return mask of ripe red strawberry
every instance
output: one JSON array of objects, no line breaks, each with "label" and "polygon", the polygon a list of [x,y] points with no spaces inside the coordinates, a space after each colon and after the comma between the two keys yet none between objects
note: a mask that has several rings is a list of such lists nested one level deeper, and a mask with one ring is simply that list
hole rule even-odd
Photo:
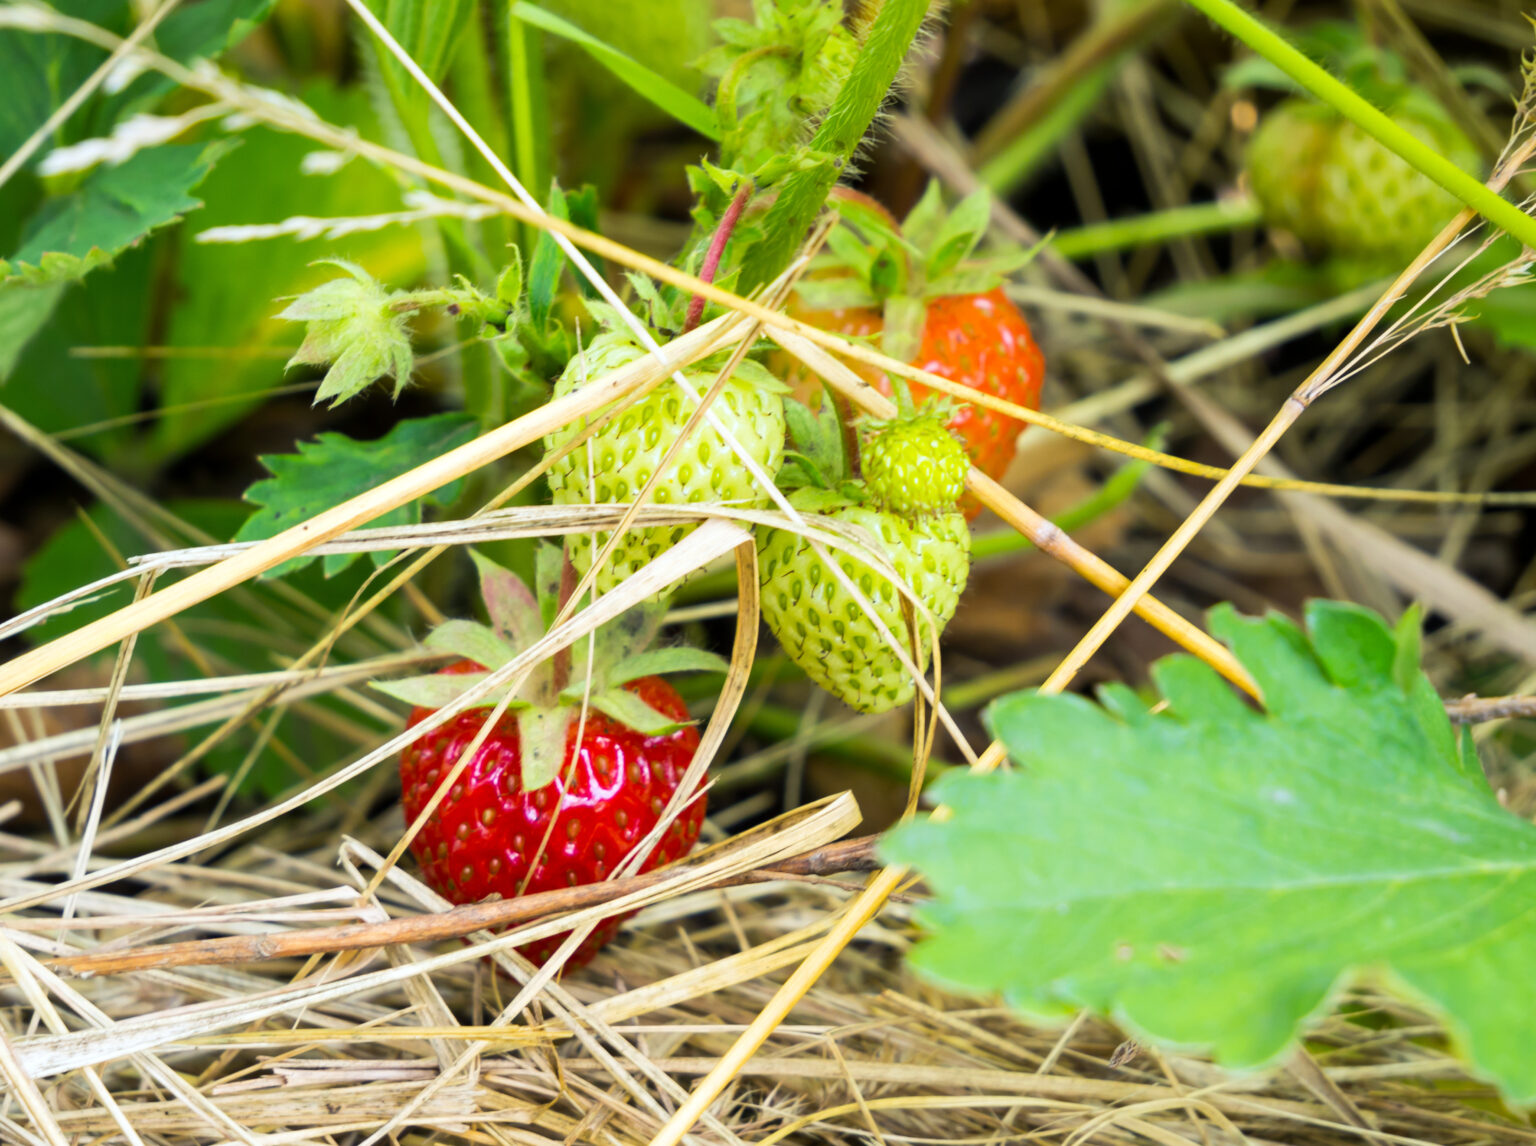
[{"label": "ripe red strawberry", "polygon": [[[680,695],[658,676],[628,682],[623,688],[683,726],[670,733],[649,737],[596,711],[589,712],[579,746],[575,719],[569,723],[561,769],[562,782],[530,792],[523,787],[522,752],[516,717],[509,714],[501,719],[444,801],[411,843],[427,884],[455,904],[601,882],[655,824],[700,742]],[[471,708],[409,746],[401,756],[402,803],[407,821],[412,823],[483,724],[488,710]],[[706,809],[701,796],[678,818],[639,871],[647,871],[686,856],[699,835]],[[565,964],[570,969],[588,962],[616,933],[622,918],[612,917],[599,926]],[[529,944],[522,952],[537,964],[546,961],[565,938],[563,934]],[[443,671],[451,673],[475,672],[482,667],[466,660]],[[417,707],[409,720],[414,726],[434,710]]]},{"label": "ripe red strawberry", "polygon": [[[656,672],[724,667],[718,657],[689,648],[638,652],[659,621],[660,607],[631,613],[600,633],[588,665],[585,640],[573,647],[568,681],[559,681],[554,663],[544,664],[533,674],[410,844],[428,885],[455,904],[582,885],[606,879],[660,820],[700,742],[681,697]],[[418,703],[409,720],[412,727],[483,676],[485,663],[502,663],[540,634],[533,597],[511,573],[476,555],[494,628],[454,620],[438,628],[426,644],[467,656],[437,674],[375,685],[391,695]],[[407,822],[415,822],[480,731],[490,709],[477,706],[422,735],[401,754],[402,803]],[[698,838],[706,810],[702,794],[678,816],[638,871],[648,871],[686,855]],[[614,916],[595,929],[564,966],[582,966],[615,935],[623,918]],[[536,963],[546,961],[566,937],[562,934],[529,944],[521,951]],[[492,692],[484,704],[494,706],[500,695]],[[591,705],[581,717],[582,697]]]},{"label": "ripe red strawberry", "polygon": [[[840,226],[829,241],[833,253],[801,287],[791,315],[815,326],[852,337],[877,338],[885,353],[929,372],[1028,408],[1037,408],[1045,371],[1044,358],[1025,319],[997,283],[1032,252],[977,259],[969,257],[985,231],[989,208],[984,193],[969,198],[944,217],[933,187],[901,226],[899,243],[882,209],[859,203],[854,225],[875,238],[866,242]],[[990,477],[1000,478],[1014,457],[1021,425],[1012,417],[956,399],[947,424],[966,447],[974,465]],[[799,401],[814,402],[820,380],[792,369],[789,381]],[[889,396],[896,388],[886,373],[854,363],[852,368]],[[912,401],[920,405],[930,393],[927,387],[910,385]],[[972,519],[981,507],[968,497],[961,506]],[[924,254],[914,259],[911,247]]]}]

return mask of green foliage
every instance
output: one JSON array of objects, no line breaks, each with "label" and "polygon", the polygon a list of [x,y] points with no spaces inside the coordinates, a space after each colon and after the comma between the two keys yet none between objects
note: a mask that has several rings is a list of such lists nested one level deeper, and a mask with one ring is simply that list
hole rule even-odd
[{"label": "green foliage", "polygon": [[[298,442],[296,454],[261,456],[260,460],[273,476],[250,486],[245,500],[261,507],[242,524],[234,540],[249,541],[270,537],[387,480],[392,479],[474,438],[477,420],[466,414],[447,413],[402,421],[378,440],[360,442],[338,433],[322,433],[312,442]],[[421,520],[421,502],[417,500],[373,520],[370,527],[416,524]],[[422,499],[436,505],[449,505],[458,495],[462,480],[455,480]],[[332,554],[323,558],[324,573],[329,577],[351,566],[358,554]],[[267,578],[286,576],[312,563],[313,556],[291,560],[265,574]],[[393,556],[393,551],[372,553],[375,565],[382,565]]]},{"label": "green foliage", "polygon": [[[18,350],[13,379],[2,395],[7,407],[41,430],[57,433],[132,416],[143,407],[145,362],[136,356],[86,356],[71,352],[77,347],[133,347],[147,341],[154,308],[153,276],[157,261],[153,242],[127,251],[109,268],[96,272],[80,284],[0,290],[0,316],[13,304],[40,300],[52,310],[34,338]],[[69,439],[70,446],[111,461],[123,472],[137,472],[137,427],[123,424]]]},{"label": "green foliage", "polygon": [[1458,742],[1437,695],[1418,667],[1418,616],[1411,612],[1394,631],[1368,609],[1332,602],[1310,604],[1305,634],[1285,618],[1241,619],[1226,605],[1212,612],[1212,629],[1231,646],[1263,690],[1267,711],[1254,711],[1209,668],[1187,656],[1165,658],[1153,671],[1167,708],[1153,714],[1128,688],[1105,688],[1099,707],[1080,697],[1016,694],[994,703],[988,716],[1018,769],[996,775],[948,775],[935,790],[954,815],[901,828],[885,848],[890,860],[919,865],[939,895],[924,917],[933,934],[912,955],[919,968],[958,987],[1001,992],[1017,1009],[1046,1016],[1082,1006],[1113,1014],[1153,1040],[1211,1047],[1220,1060],[1240,1067],[1274,1059],[1344,983],[1364,973],[1380,974],[1441,1012],[1467,1055],[1517,1102],[1536,1098],[1536,1069],[1527,1047],[1536,989],[1525,970],[1536,963],[1536,829],[1503,810],[1484,778],[1467,736]]},{"label": "green foliage", "polygon": [[[103,49],[75,36],[0,28],[0,156],[11,155],[86,79],[108,55]],[[156,48],[182,64],[200,57],[213,58],[237,43],[271,11],[276,0],[203,0],[180,6],[158,25],[153,36]],[[54,141],[65,145],[91,134],[105,134],[114,122],[168,91],[171,82],[154,73],[144,73],[117,92],[98,91],[71,117]],[[62,15],[84,20],[119,35],[127,35],[141,10],[129,0],[62,0],[50,6]]]},{"label": "green foliage", "polygon": [[0,260],[0,290],[20,286],[35,287],[75,281],[103,265],[154,230],[179,220],[184,214],[203,205],[189,194],[207,175],[216,161],[233,147],[228,141],[205,145],[169,145],[138,152],[122,164],[97,168],[73,194],[49,200],[32,220],[19,249],[9,260]]},{"label": "green foliage", "polygon": [[524,22],[576,44],[631,89],[673,117],[709,139],[718,139],[720,134],[714,113],[703,101],[624,52],[613,47],[569,21],[524,0],[512,5],[513,15]]},{"label": "green foliage", "polygon": [[[243,354],[210,371],[208,360],[194,355],[168,359],[161,369],[161,403],[166,411],[143,446],[147,463],[159,464],[181,455],[240,419],[260,402],[263,392],[282,384],[282,360],[263,356],[260,350],[295,345],[294,327],[277,317],[273,300],[300,294],[335,274],[317,261],[336,256],[366,266],[382,280],[406,283],[420,277],[426,266],[426,249],[420,228],[393,227],[334,240],[282,238],[237,244],[186,242],[179,246],[173,271],[175,304],[168,317],[164,341],[175,348],[240,347]],[[301,163],[316,145],[296,135],[259,128],[247,132],[243,145],[214,169],[199,191],[208,204],[196,218],[200,228],[270,223],[294,216],[328,217],[373,214],[400,210],[399,185],[387,174],[357,160],[328,176],[301,173]],[[315,83],[299,91],[303,101],[331,122],[375,138],[378,134],[363,91]],[[244,395],[250,399],[181,410],[184,405]]]}]

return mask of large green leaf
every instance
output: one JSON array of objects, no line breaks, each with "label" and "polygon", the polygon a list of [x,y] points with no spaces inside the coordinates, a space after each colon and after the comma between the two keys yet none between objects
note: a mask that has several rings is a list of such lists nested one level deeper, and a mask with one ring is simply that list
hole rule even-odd
[{"label": "large green leaf", "polygon": [[[261,456],[261,460],[274,477],[255,483],[245,493],[246,500],[260,506],[239,529],[235,539],[243,542],[270,537],[387,480],[392,479],[473,438],[478,421],[470,414],[449,413],[402,421],[377,441],[357,441],[339,433],[322,433],[312,442],[298,442],[296,454]],[[417,500],[372,520],[370,528],[419,523],[422,504]],[[330,577],[351,565],[359,554],[331,554],[323,558],[325,574]],[[461,483],[456,480],[425,498],[435,504],[447,504],[455,498]],[[312,556],[289,561],[268,572],[267,577],[284,576],[310,564]],[[374,551],[374,562],[381,565],[393,555],[392,551]]]},{"label": "large green leaf", "polygon": [[[77,37],[0,28],[0,156],[9,156],[83,83],[107,56],[106,51]],[[127,34],[131,10],[128,0],[64,0],[54,6],[63,14],[87,21],[116,34]],[[60,134],[59,141],[70,142],[94,129],[110,130],[111,118],[102,114],[99,101],[92,101],[75,115]]]},{"label": "large green leaf", "polygon": [[[195,233],[178,247],[175,302],[164,341],[185,351],[208,347],[239,352],[239,357],[205,358],[192,353],[165,361],[162,371],[162,406],[167,408],[145,445],[150,463],[171,461],[237,421],[261,400],[261,393],[284,384],[284,355],[262,356],[262,349],[296,347],[300,330],[277,316],[283,302],[335,276],[335,267],[312,265],[322,258],[344,258],[360,264],[379,280],[402,286],[423,272],[426,260],[420,229],[393,227],[339,239],[277,239],[234,244],[197,242]],[[401,209],[399,186],[386,174],[357,160],[328,176],[301,173],[301,161],[315,146],[299,136],[256,128],[247,133],[242,147],[218,165],[199,190],[207,205],[196,217],[197,229],[276,222],[292,216],[330,217],[377,214]],[[331,122],[374,136],[366,93],[313,85],[299,93],[307,104]],[[242,396],[250,399],[179,410],[186,404]]]},{"label": "large green leaf", "polygon": [[[8,372],[0,350],[0,378],[11,377],[0,399],[20,416],[47,433],[59,433],[136,414],[141,408],[144,361],[135,354],[97,356],[74,353],[78,349],[93,347],[137,347],[143,343],[151,326],[157,246],[152,242],[123,253],[110,269],[100,271],[79,284],[0,290],[0,317],[30,305],[47,306],[53,313],[24,349],[18,345],[14,370]],[[132,449],[139,431],[136,425],[120,424],[70,440],[70,445],[113,463],[121,472],[134,470]]]},{"label": "large green leaf", "polygon": [[11,260],[0,260],[0,289],[33,288],[73,281],[106,263],[156,229],[179,219],[202,204],[189,193],[205,178],[218,158],[232,146],[228,141],[206,145],[168,145],[139,152],[120,165],[97,168],[74,193],[48,201],[34,218]]},{"label": "large green leaf", "polygon": [[1311,604],[1305,634],[1284,618],[1242,619],[1225,606],[1213,612],[1212,627],[1260,683],[1267,711],[1255,711],[1205,665],[1184,656],[1165,659],[1153,671],[1168,707],[1153,715],[1127,688],[1107,689],[1102,707],[1078,697],[1015,694],[994,704],[989,717],[1019,770],[998,775],[948,775],[934,791],[954,815],[900,829],[885,848],[888,858],[920,867],[938,895],[923,917],[933,933],[912,954],[916,966],[953,985],[1003,993],[1012,1006],[1040,1015],[1084,1006],[1113,1014],[1151,1039],[1212,1048],[1222,1061],[1242,1067],[1275,1058],[1345,982],[1363,973],[1382,974],[1442,1014],[1463,1051],[1517,1102],[1536,1099],[1536,1061],[1529,1048],[1536,982],[1536,829],[1501,808],[1465,738],[1460,744],[1419,664],[1416,616],[1393,632],[1372,612],[1335,602]]},{"label": "large green leaf", "polygon": [[[83,83],[107,56],[107,51],[76,36],[0,28],[0,156],[9,155],[43,123]],[[269,14],[276,0],[200,0],[182,4],[156,27],[153,39],[158,51],[184,64],[201,57],[213,57],[237,43]],[[145,72],[118,90],[101,89],[91,96],[50,141],[56,144],[73,143],[86,136],[109,133],[114,122],[156,100],[174,85],[159,73]],[[51,6],[65,16],[83,20],[118,35],[125,35],[135,23],[136,5],[127,0],[61,0]]]}]

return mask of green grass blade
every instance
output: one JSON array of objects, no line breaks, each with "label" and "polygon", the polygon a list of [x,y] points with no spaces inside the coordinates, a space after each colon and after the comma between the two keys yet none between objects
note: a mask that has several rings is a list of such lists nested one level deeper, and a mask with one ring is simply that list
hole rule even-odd
[{"label": "green grass blade", "polygon": [[591,35],[576,25],[525,0],[521,0],[511,8],[515,17],[544,31],[577,44],[621,81],[662,110],[708,139],[719,141],[720,131],[714,111],[701,100],[634,59]]}]

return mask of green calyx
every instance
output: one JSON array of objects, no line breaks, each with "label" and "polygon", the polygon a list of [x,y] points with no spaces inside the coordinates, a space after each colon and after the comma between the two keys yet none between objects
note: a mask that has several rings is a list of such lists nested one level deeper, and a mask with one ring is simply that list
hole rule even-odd
[{"label": "green calyx", "polygon": [[[685,671],[725,672],[729,665],[718,655],[690,647],[648,648],[660,629],[666,604],[657,601],[633,609],[569,647],[568,659],[559,652],[534,666],[509,697],[506,686],[492,690],[474,702],[473,708],[495,707],[505,699],[519,726],[524,788],[534,791],[554,780],[565,758],[567,734],[584,705],[646,736],[666,735],[680,727],[678,722],[648,705],[624,685],[645,677]],[[435,628],[423,643],[425,648],[483,665],[482,671],[428,674],[374,683],[370,687],[414,706],[435,709],[451,703],[541,640],[559,611],[563,558],[558,546],[542,544],[536,558],[536,593],[512,572],[471,549],[490,624],[452,619]]]},{"label": "green calyx", "polygon": [[970,462],[964,447],[949,430],[942,415],[927,410],[878,424],[864,441],[861,451],[864,479],[873,503],[880,508],[910,519],[954,512],[964,489]]},{"label": "green calyx", "polygon": [[454,316],[480,320],[489,337],[501,337],[517,304],[521,280],[520,268],[504,271],[495,296],[484,294],[462,278],[455,286],[407,292],[387,290],[360,266],[338,258],[317,261],[340,268],[347,276],[332,279],[293,299],[276,317],[307,324],[304,341],[285,366],[309,365],[330,367],[314,399],[316,404],[329,399],[334,407],[381,378],[392,378],[396,398],[412,376],[414,358],[408,324],[409,315],[422,309],[441,308]]},{"label": "green calyx", "polygon": [[981,188],[946,211],[938,184],[935,180],[899,227],[878,203],[853,193],[834,199],[842,221],[828,234],[827,251],[812,267],[829,273],[804,279],[796,288],[802,302],[811,309],[878,308],[884,311],[882,351],[901,362],[912,359],[920,346],[927,301],[939,297],[985,293],[998,287],[1004,279],[1032,261],[1040,247],[1004,249],[977,254],[988,229],[991,213],[991,193]]}]

